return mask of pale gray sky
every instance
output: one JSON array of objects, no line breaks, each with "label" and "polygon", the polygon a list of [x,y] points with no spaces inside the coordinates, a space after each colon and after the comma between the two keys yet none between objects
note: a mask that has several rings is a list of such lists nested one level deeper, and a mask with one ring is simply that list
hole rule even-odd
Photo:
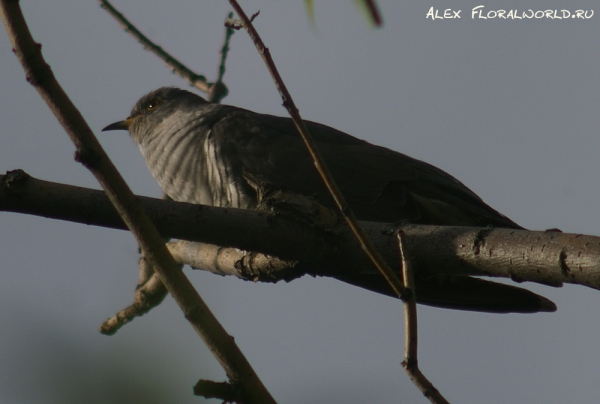
[{"label": "pale gray sky", "polygon": [[[303,1],[247,1],[242,4],[248,13],[262,11],[256,23],[304,117],[432,163],[460,179],[489,204],[531,230],[559,227],[564,231],[600,235],[599,180],[600,9],[596,1],[492,1],[483,10],[505,9],[582,9],[595,11],[591,19],[471,20],[471,9],[481,4],[460,0],[434,3],[379,1],[386,22],[383,30],[370,29],[350,2],[317,2],[315,27],[307,20]],[[170,299],[111,338],[97,333],[100,322],[131,302],[137,277],[137,246],[129,233],[0,212],[0,401],[4,403],[120,403],[199,402],[190,394],[197,378],[224,380],[225,375]],[[333,280],[305,278],[288,284],[259,285],[187,270],[189,277],[247,356],[272,394],[282,403],[427,403],[401,369],[403,336],[401,303]],[[525,284],[558,303],[557,313],[529,315],[489,315],[420,307],[420,363],[423,370],[452,403],[593,403],[600,393],[599,292],[581,287],[554,288]],[[45,58],[135,192],[155,197],[161,194],[137,150],[124,132],[99,133],[103,126],[126,117],[134,102],[143,94],[162,85],[187,86],[129,36],[94,1],[58,0],[51,2],[21,2],[35,39],[42,43]],[[0,172],[20,168],[41,179],[99,188],[87,170],[73,161],[73,146],[24,76],[4,33],[0,33]],[[196,71],[215,78],[224,30],[221,23],[229,10],[226,0],[167,2],[132,0],[115,3],[141,30]],[[231,93],[223,102],[256,111],[284,115],[280,99],[259,56],[243,31],[233,36],[225,80]],[[432,21],[425,18],[430,7],[461,9],[461,19]]]}]

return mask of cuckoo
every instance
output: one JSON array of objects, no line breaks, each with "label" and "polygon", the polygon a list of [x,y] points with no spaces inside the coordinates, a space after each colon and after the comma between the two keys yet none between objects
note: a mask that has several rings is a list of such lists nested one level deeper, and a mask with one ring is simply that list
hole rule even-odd
[{"label": "cuckoo", "polygon": [[[257,206],[257,190],[250,184],[249,177],[267,185],[313,198],[326,207],[334,208],[332,199],[319,176],[291,119],[256,113],[236,107],[212,103],[191,92],[171,87],[163,87],[144,96],[136,103],[127,119],[109,125],[102,130],[128,130],[133,140],[138,146],[152,174],[166,194],[175,201],[252,210]],[[455,178],[434,166],[386,148],[374,145],[327,126],[307,121],[306,125],[341,191],[358,219],[364,221],[482,227],[495,227],[521,229],[519,225],[487,205],[474,193]],[[417,287],[417,300],[421,303],[450,308],[491,312],[531,312],[556,310],[553,303],[526,290],[480,279],[462,276],[444,282],[435,280]],[[366,276],[340,277],[342,281],[392,296],[391,290],[377,273]]]}]

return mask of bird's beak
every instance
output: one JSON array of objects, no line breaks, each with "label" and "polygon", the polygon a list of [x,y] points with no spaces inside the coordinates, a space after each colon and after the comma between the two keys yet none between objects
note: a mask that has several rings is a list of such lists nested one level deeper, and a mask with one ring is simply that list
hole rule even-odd
[{"label": "bird's beak", "polygon": [[109,125],[102,129],[102,131],[124,130],[128,130],[130,125],[132,121],[132,117],[130,117],[126,119],[125,120],[116,122]]}]

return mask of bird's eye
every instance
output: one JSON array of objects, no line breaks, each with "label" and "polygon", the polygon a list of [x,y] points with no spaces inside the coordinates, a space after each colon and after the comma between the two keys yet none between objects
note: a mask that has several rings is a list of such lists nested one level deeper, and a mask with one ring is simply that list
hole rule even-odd
[{"label": "bird's eye", "polygon": [[146,108],[147,111],[151,111],[155,109],[160,105],[162,101],[160,99],[156,98],[147,103]]}]

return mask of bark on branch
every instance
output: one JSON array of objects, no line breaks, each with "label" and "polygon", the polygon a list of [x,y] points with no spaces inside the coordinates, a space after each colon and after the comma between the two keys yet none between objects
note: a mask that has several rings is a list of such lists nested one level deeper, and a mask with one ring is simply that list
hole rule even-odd
[{"label": "bark on branch", "polygon": [[[283,198],[276,198],[275,207],[272,202],[261,211],[240,210],[188,204],[143,197],[138,197],[162,236],[229,247],[276,256],[283,260],[300,261],[294,268],[284,265],[285,274],[271,273],[269,278],[246,275],[235,268],[228,273],[222,269],[212,272],[233,274],[246,279],[269,281],[294,278],[306,274],[335,277],[352,283],[347,276],[377,273],[338,216],[314,206],[310,202],[287,195]],[[569,283],[600,289],[600,237],[549,231],[530,231],[495,228],[481,228],[409,225],[399,226],[406,235],[406,247],[417,279],[431,278],[439,280],[449,276],[474,276],[507,277],[519,282],[531,281],[554,286]],[[28,214],[117,229],[125,229],[124,224],[102,191],[93,190],[34,179],[19,169],[0,177],[0,210]],[[383,223],[362,222],[366,232],[388,262],[399,262],[397,246],[393,233],[397,226]],[[195,265],[200,266],[225,256],[223,251],[213,250],[206,260]],[[189,253],[190,245],[180,245],[181,256]],[[239,261],[228,257],[230,264]]]}]

